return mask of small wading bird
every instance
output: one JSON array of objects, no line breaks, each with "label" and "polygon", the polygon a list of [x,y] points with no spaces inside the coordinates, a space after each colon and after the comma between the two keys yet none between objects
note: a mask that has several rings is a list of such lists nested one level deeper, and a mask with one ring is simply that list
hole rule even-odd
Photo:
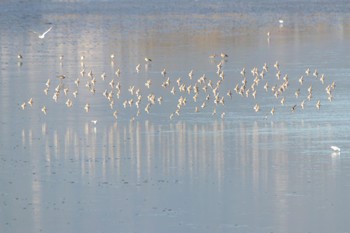
[{"label": "small wading bird", "polygon": [[280,18],[278,21],[281,27],[283,27],[284,21],[284,20]]},{"label": "small wading bird", "polygon": [[331,146],[330,148],[335,152],[341,153],[340,152],[340,148],[336,146]]},{"label": "small wading bird", "polygon": [[43,106],[41,110],[46,116],[47,111],[46,106]]},{"label": "small wading bird", "polygon": [[221,58],[227,58],[229,56],[227,54],[223,53],[220,54]]},{"label": "small wading bird", "polygon": [[56,77],[59,78],[61,80],[65,79],[66,77],[64,75],[60,75]]}]

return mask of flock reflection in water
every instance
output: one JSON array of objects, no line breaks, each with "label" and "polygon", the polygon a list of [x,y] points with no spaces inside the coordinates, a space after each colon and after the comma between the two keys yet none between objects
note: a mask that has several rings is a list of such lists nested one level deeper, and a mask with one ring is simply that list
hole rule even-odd
[{"label": "flock reflection in water", "polygon": [[[312,137],[325,142],[333,139],[334,133],[331,124],[318,127],[313,123],[300,121],[292,123],[282,122],[231,122],[218,120],[208,123],[179,122],[172,124],[155,124],[149,121],[109,125],[85,123],[80,127],[72,127],[52,128],[48,123],[42,123],[41,130],[29,129],[22,129],[22,146],[31,152],[31,161],[36,173],[32,180],[32,199],[35,222],[40,226],[46,204],[44,196],[48,193],[64,190],[63,194],[88,187],[93,187],[94,192],[101,188],[105,194],[110,192],[117,197],[121,195],[117,189],[132,199],[133,194],[129,189],[139,190],[135,195],[142,195],[152,200],[157,198],[157,190],[166,187],[175,195],[182,192],[178,190],[193,190],[187,193],[202,193],[203,197],[198,197],[198,202],[205,201],[212,209],[213,213],[219,213],[224,210],[216,202],[221,203],[220,198],[231,207],[226,211],[232,211],[238,208],[242,213],[231,212],[227,213],[238,217],[243,213],[253,217],[253,213],[245,212],[244,208],[269,211],[270,218],[282,225],[281,231],[290,225],[284,221],[291,220],[287,210],[295,211],[302,207],[292,208],[289,202],[297,199],[306,205],[315,204],[323,198],[336,195],[337,186],[330,189],[318,184],[325,183],[336,184],[337,174],[333,173],[341,166],[339,157],[331,157],[328,150],[317,150],[317,142],[313,142]],[[123,204],[120,208],[124,210],[131,208],[123,217],[139,212],[136,204]],[[313,200],[313,192],[325,193]],[[121,201],[117,199],[111,202],[117,206]],[[193,220],[194,224],[201,219],[201,215]],[[179,218],[183,218],[180,213],[172,213]],[[211,198],[216,201],[210,204],[206,202]],[[180,205],[176,211],[180,212],[183,207]],[[52,190],[47,190],[53,182]],[[322,205],[329,205],[328,200]],[[300,132],[305,136],[299,137]],[[77,209],[81,205],[76,204]]]},{"label": "flock reflection in water", "polygon": [[[291,162],[296,161],[302,157],[308,163],[310,159],[318,160],[336,158],[337,153],[330,157],[327,145],[321,146],[312,139],[316,137],[322,141],[331,141],[334,135],[332,125],[317,127],[312,123],[296,122],[291,124],[284,122],[273,122],[263,121],[250,124],[242,122],[237,123],[218,120],[208,124],[184,122],[162,125],[154,124],[148,121],[125,124],[115,124],[109,127],[87,123],[80,129],[70,127],[59,129],[50,129],[46,123],[42,124],[40,133],[31,129],[22,129],[22,145],[31,151],[33,156],[32,160],[40,164],[43,158],[46,162],[46,167],[50,172],[50,167],[69,161],[73,164],[73,172],[80,172],[82,177],[87,176],[101,176],[107,179],[108,174],[119,176],[130,176],[136,183],[160,173],[166,176],[176,175],[194,179],[204,177],[208,174],[215,175],[215,180],[220,184],[225,177],[225,173],[232,174],[232,169],[238,170],[243,178],[247,174],[257,180],[267,175],[268,168],[275,165],[288,168]],[[317,158],[314,154],[327,156],[321,156]],[[291,131],[291,127],[295,127],[295,131]],[[292,152],[297,155],[288,156]],[[281,172],[287,172],[283,168]],[[302,133],[303,137],[298,136]]]}]

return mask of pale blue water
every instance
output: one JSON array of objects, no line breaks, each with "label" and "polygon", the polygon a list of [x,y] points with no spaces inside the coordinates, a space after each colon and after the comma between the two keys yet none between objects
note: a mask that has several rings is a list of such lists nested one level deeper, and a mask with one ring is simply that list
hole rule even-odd
[{"label": "pale blue water", "polygon": [[[350,204],[349,103],[348,87],[350,36],[350,3],[346,1],[151,1],[48,1],[6,1],[0,3],[0,189],[0,232],[248,232],[350,232],[349,216]],[[203,74],[215,84],[220,79],[216,73],[216,66],[222,59],[208,59],[210,54],[226,52],[229,56],[223,63],[225,78],[220,85],[220,96],[225,96],[225,105],[214,105],[211,89],[205,94],[201,88],[197,103],[193,101],[193,93],[181,92],[177,89],[175,95],[170,94],[171,87],[177,87],[176,81],[180,76],[183,84],[194,86]],[[238,96],[233,89],[237,83],[241,84],[241,68],[246,67],[247,87],[251,86],[253,79],[250,70],[255,66],[261,71],[265,62],[269,65],[269,70],[256,88],[258,98]],[[271,86],[284,82],[276,79],[273,63],[280,62],[281,77],[288,73],[289,87],[283,94],[286,100],[284,107],[270,92],[266,93],[263,87],[267,80]],[[120,100],[115,97],[113,110],[102,93],[105,89],[112,90],[108,83],[112,80],[121,84]],[[123,108],[123,100],[137,99],[126,90],[133,85],[142,95],[140,116],[136,116],[136,106]],[[62,74],[68,76],[61,83],[70,89],[66,97],[62,91],[56,104],[52,98],[55,87],[61,82],[55,77]],[[152,105],[148,115],[144,111],[149,93],[162,98],[164,103]],[[96,79],[96,93],[92,94],[84,85],[91,79],[86,75],[91,69]],[[335,81],[333,102],[328,101],[324,88]],[[182,107],[179,116],[174,114],[180,95],[187,98],[186,106]],[[307,89],[312,84],[313,99],[305,102],[305,109],[301,110],[300,103],[307,95]],[[167,79],[160,74],[165,67],[172,84],[166,89],[160,86]],[[325,85],[312,76],[314,69],[325,76]],[[52,29],[42,41],[32,31],[45,32],[51,25]],[[85,55],[84,65],[86,73],[82,78],[80,55]],[[27,104],[24,110],[19,106],[31,98],[35,101],[31,107]],[[209,92],[211,98],[203,110],[200,106]],[[51,82],[47,97],[43,91],[48,78]],[[332,153],[331,144],[340,147],[342,153]],[[302,74],[306,79],[302,87],[297,81]],[[68,98],[73,101],[73,107],[67,108],[65,103]],[[145,65],[144,57],[152,58],[152,64]],[[43,105],[47,106],[47,116],[40,111]],[[149,90],[145,85],[146,80],[153,80]],[[77,88],[73,82],[79,77],[81,85]],[[258,103],[260,110],[257,114],[252,107]],[[112,65],[109,57],[113,52],[116,56]],[[301,96],[295,98],[294,93],[299,87]],[[309,67],[312,75],[305,77],[305,71]],[[192,69],[194,73],[192,81],[187,75]],[[315,106],[318,99],[322,104],[318,111]],[[278,22],[279,17],[285,20],[282,28]],[[134,68],[141,63],[141,70],[138,74]],[[232,99],[226,94],[229,89],[234,93]],[[83,106],[90,104],[90,111],[86,113]],[[117,121],[113,116],[115,109],[119,112]],[[104,71],[107,76],[104,82],[100,76]],[[290,109],[294,104],[298,106],[293,114]],[[122,74],[117,78],[115,72],[119,68]],[[273,106],[276,110],[273,116],[269,113]],[[77,99],[71,94],[78,89]],[[21,62],[17,57],[19,53],[23,55]],[[269,30],[271,35],[269,41],[266,34]],[[90,120],[98,120],[96,126]],[[60,63],[59,55],[65,56]],[[217,113],[212,117],[214,107]],[[173,120],[168,119],[173,112]]]}]

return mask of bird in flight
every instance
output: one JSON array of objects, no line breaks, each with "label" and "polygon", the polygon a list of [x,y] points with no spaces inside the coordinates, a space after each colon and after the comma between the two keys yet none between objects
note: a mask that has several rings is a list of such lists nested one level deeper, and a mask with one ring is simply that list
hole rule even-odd
[{"label": "bird in flight", "polygon": [[34,33],[39,34],[38,38],[43,39],[44,39],[46,34],[52,29],[52,25],[49,29],[44,32],[45,33],[40,34],[37,32],[33,31]]},{"label": "bird in flight", "polygon": [[43,39],[48,32],[52,29],[52,26],[42,34],[38,36],[40,39]]}]

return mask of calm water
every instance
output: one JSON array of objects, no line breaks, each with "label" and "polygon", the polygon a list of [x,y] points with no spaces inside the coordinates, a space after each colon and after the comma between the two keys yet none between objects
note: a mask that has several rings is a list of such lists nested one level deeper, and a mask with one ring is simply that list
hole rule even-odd
[{"label": "calm water", "polygon": [[[349,108],[348,86],[350,38],[350,3],[340,0],[327,2],[321,1],[186,1],[178,0],[169,2],[153,1],[46,1],[4,1],[0,3],[0,168],[0,232],[234,232],[349,232],[350,197]],[[211,88],[206,93],[200,88],[197,103],[193,99],[194,93],[180,92],[176,81],[181,76],[181,84],[195,86],[202,74],[215,85],[220,78],[216,72],[218,62],[222,62],[225,77],[220,86],[220,97],[225,97],[225,105],[215,105]],[[252,68],[257,67],[260,73],[265,62],[269,68],[264,77],[256,87],[257,97],[243,97],[235,93],[234,86],[242,83],[241,69],[246,67],[247,89],[253,84]],[[285,105],[264,89],[264,84],[281,85],[284,74],[288,74],[289,86],[283,94]],[[133,86],[142,94],[139,117],[135,106],[136,97],[127,90]],[[145,111],[148,94],[155,94],[156,104],[151,106],[149,115]],[[94,95],[85,85],[92,80],[87,75],[90,70],[96,79]],[[328,101],[325,87],[334,81],[333,102]],[[307,97],[310,84],[313,96],[302,111],[299,103]],[[114,92],[112,110],[109,102],[102,94],[105,90]],[[121,85],[119,98],[109,84],[112,80]],[[210,54],[228,53],[228,59],[208,59]],[[176,115],[178,100],[181,96],[187,98],[187,102]],[[42,41],[32,31],[43,32],[52,26],[51,30]],[[280,65],[281,79],[277,81],[274,65],[277,60]],[[57,103],[52,99],[57,85],[62,85]],[[34,102],[32,108],[28,103],[23,111],[20,105],[31,98]],[[340,147],[342,153],[332,153],[331,144]],[[44,92],[48,78],[51,82],[47,96]],[[135,101],[132,106],[123,107],[123,101]],[[170,84],[167,88],[161,87],[169,76]],[[67,98],[74,102],[70,109],[66,105]],[[147,65],[143,57],[150,57],[153,61]],[[255,113],[253,106],[259,103],[260,111]],[[45,116],[40,109],[45,105],[48,110]],[[312,74],[316,68],[319,73],[317,80]],[[152,81],[150,88],[144,86],[148,79]],[[309,77],[304,72],[308,67],[312,71]],[[164,99],[161,105],[156,101],[161,95]],[[90,112],[85,112],[84,107],[89,102]],[[165,78],[160,73],[165,67],[167,74]],[[304,74],[303,86],[297,81]],[[176,87],[176,94],[170,94],[171,87]],[[301,92],[297,99],[294,93],[298,88]],[[318,78],[325,74],[324,85]],[[66,75],[64,80],[57,79],[57,75]],[[318,100],[322,103],[320,109],[315,108]],[[232,99],[225,94],[230,90],[233,94]],[[270,114],[271,107],[275,107],[275,115]],[[112,53],[116,55],[112,64],[110,57]],[[285,21],[282,26],[278,21],[281,17]],[[80,79],[79,88],[73,81]],[[112,115],[117,109],[118,120]],[[140,63],[140,73],[134,68]],[[114,74],[120,68],[120,78]],[[23,59],[19,60],[16,54],[22,54]],[[100,77],[102,73],[106,74],[105,81]],[[192,69],[193,79],[187,75]],[[62,91],[68,87],[67,97]],[[297,104],[294,114],[290,109]],[[84,67],[86,75],[79,74]],[[210,101],[204,100],[210,93]],[[77,98],[72,97],[77,89]],[[79,58],[85,56],[83,64]]]}]

